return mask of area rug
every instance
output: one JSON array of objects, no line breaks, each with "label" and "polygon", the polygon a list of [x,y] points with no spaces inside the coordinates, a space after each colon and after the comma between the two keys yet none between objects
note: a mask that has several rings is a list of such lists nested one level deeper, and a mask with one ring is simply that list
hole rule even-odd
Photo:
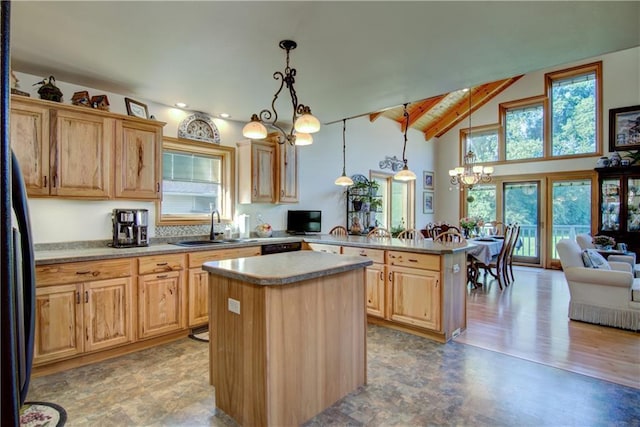
[{"label": "area rug", "polygon": [[60,406],[52,403],[44,402],[25,402],[20,411],[20,427],[62,427],[66,423],[67,415],[65,410]]},{"label": "area rug", "polygon": [[208,328],[201,328],[199,329],[194,329],[190,335],[188,336],[193,339],[204,342],[209,342],[209,333]]}]

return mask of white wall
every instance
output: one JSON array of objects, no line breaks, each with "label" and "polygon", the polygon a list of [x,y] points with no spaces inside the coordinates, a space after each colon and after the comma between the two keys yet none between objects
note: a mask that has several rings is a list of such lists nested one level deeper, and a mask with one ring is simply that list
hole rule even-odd
[{"label": "white wall", "polygon": [[[552,71],[603,60],[603,146],[607,156],[609,143],[608,132],[608,109],[636,105],[640,105],[640,48],[634,48],[548,69],[538,71],[527,74],[491,101],[472,114],[472,127],[497,123],[499,119],[498,107],[500,103],[544,94],[544,74]],[[435,220],[442,221],[458,222],[460,215],[458,189],[450,184],[447,176],[448,170],[458,165],[460,160],[459,130],[468,127],[468,121],[466,120],[435,141],[437,162],[436,175],[442,179],[436,180]],[[528,173],[540,173],[561,171],[589,170],[594,168],[598,156],[587,158],[503,165],[495,166],[495,175],[504,176]]]},{"label": "white wall", "polygon": [[[284,230],[286,226],[286,212],[290,209],[321,209],[323,213],[323,232],[327,232],[332,226],[346,223],[345,214],[344,189],[333,184],[334,179],[342,173],[342,122],[330,125],[323,125],[320,132],[314,135],[314,145],[299,148],[300,152],[299,176],[300,182],[300,202],[296,204],[273,205],[269,204],[236,205],[236,214],[250,214],[252,227],[257,225],[259,215],[277,230]],[[113,201],[101,201],[67,200],[59,198],[40,198],[29,201],[35,243],[47,243],[86,240],[106,240],[111,238],[110,212],[115,208],[144,208],[150,210],[150,236],[155,236],[154,224],[156,211],[155,203],[123,200]],[[397,123],[381,118],[372,123],[365,117],[347,121],[347,174],[361,173],[368,176],[370,170],[379,170],[378,162],[388,156],[402,157],[403,136]],[[423,170],[435,170],[433,144],[425,142],[421,133],[409,129],[408,135],[407,154],[410,168],[421,178]],[[164,135],[176,137],[180,122],[191,113],[142,99],[136,99],[148,105],[149,114],[166,123]],[[110,112],[126,114],[124,95],[117,94],[58,81],[56,84],[64,94],[63,103],[68,103],[75,91],[88,90],[91,95],[106,94],[110,100]],[[235,146],[236,141],[243,139],[240,132],[245,122],[217,119],[213,120],[220,132],[222,145]],[[30,92],[32,97],[38,98],[37,87],[31,86],[42,77],[16,72],[21,90]],[[432,215],[422,215],[422,190],[417,189],[416,226],[422,226],[431,220]],[[270,100],[250,101],[257,110],[269,104]]]}]

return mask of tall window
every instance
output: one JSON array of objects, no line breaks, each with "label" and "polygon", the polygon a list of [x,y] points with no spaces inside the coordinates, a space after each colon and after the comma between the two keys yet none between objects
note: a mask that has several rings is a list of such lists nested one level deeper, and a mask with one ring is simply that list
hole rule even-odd
[{"label": "tall window", "polygon": [[414,181],[398,181],[393,179],[393,175],[382,172],[376,172],[370,171],[370,179],[380,183],[379,192],[383,196],[382,211],[376,214],[377,225],[391,230],[403,226],[403,228],[414,228],[415,224],[415,188]]},{"label": "tall window", "polygon": [[557,156],[583,154],[592,154],[598,151],[600,106],[601,63],[595,63],[546,75],[547,91],[550,106],[551,148],[552,156]]},{"label": "tall window", "polygon": [[163,145],[163,194],[160,211],[161,215],[160,223],[199,223],[209,221],[212,210],[218,210],[221,216],[226,219],[232,219],[232,206],[233,182],[231,166],[233,161],[233,148],[182,140],[171,140],[165,137]]}]

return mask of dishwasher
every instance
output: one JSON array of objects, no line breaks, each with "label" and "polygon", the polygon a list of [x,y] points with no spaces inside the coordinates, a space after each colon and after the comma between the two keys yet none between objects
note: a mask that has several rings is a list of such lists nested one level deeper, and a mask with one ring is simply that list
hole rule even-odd
[{"label": "dishwasher", "polygon": [[284,242],[280,243],[267,244],[261,246],[261,255],[265,255],[279,253],[295,251],[301,250],[302,246],[302,242]]}]

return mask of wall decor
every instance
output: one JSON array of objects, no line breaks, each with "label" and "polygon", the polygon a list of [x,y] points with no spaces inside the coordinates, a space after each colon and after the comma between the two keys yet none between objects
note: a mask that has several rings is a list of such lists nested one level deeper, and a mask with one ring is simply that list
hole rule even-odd
[{"label": "wall decor", "polygon": [[426,190],[433,190],[434,188],[434,172],[432,171],[423,171],[423,188]]},{"label": "wall decor", "polygon": [[423,194],[423,213],[425,214],[434,213],[434,192],[432,191],[424,191]]},{"label": "wall decor", "polygon": [[392,156],[385,156],[385,159],[379,162],[379,168],[384,169],[388,168],[395,172],[400,171],[404,165],[404,162],[396,157],[397,156],[390,157]]},{"label": "wall decor", "polygon": [[640,105],[611,109],[609,111],[609,151],[624,151],[640,149]]},{"label": "wall decor", "polygon": [[147,119],[149,118],[148,112],[147,105],[129,98],[125,98],[125,102],[128,115],[140,118]]},{"label": "wall decor", "polygon": [[216,126],[212,120],[208,115],[202,113],[196,112],[185,118],[178,127],[178,137],[200,141],[220,144],[221,141],[219,132]]}]

